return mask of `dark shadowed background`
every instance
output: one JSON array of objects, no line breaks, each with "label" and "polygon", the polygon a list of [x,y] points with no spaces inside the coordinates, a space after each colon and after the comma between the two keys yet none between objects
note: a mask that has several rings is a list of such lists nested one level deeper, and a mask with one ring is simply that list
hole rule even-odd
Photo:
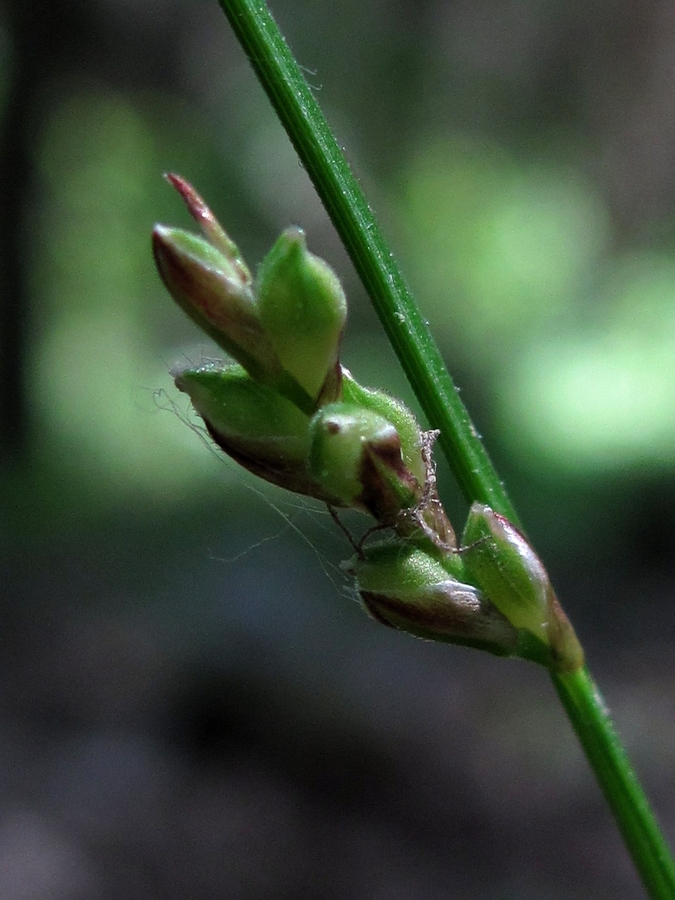
[{"label": "dark shadowed background", "polygon": [[[155,220],[187,226],[188,216],[160,173],[178,170],[203,193],[254,265],[284,226],[296,222],[345,280],[352,306],[343,359],[360,380],[413,399],[325,214],[214,0],[6,0],[0,12],[0,433],[2,448],[0,543],[0,896],[5,900],[307,900],[637,900],[643,893],[543,669],[389,632],[362,614],[338,565],[350,550],[321,508],[262,486],[206,448],[186,421],[190,413],[167,373],[173,362],[214,352],[165,294],[153,269],[148,235]],[[278,0],[273,8],[373,203],[530,534],[547,564],[671,840],[675,834],[675,11],[667,0],[586,4],[540,0],[342,0]],[[441,463],[443,496],[460,526],[466,507]]]}]

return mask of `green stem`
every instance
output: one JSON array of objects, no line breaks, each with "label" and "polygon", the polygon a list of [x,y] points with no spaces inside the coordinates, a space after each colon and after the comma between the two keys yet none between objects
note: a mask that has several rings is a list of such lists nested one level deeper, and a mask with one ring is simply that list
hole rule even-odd
[{"label": "green stem", "polygon": [[552,674],[552,680],[569,718],[572,723],[607,801],[615,817],[624,840],[650,897],[659,900],[675,897],[675,864],[653,813],[616,731],[603,699],[588,670],[584,667],[573,674]]},{"label": "green stem", "polygon": [[[415,303],[370,208],[300,70],[263,0],[219,0],[221,5],[316,188],[362,280],[431,426],[441,430],[440,442],[458,482],[469,502],[479,500],[517,522],[516,514],[445,367],[436,344]],[[571,675],[551,674],[556,689],[618,823],[625,842],[650,897],[654,900],[675,900],[675,864],[595,685],[585,668]]]},{"label": "green stem", "polygon": [[439,442],[468,501],[479,500],[517,523],[516,513],[458,394],[427,324],[422,318],[371,209],[302,73],[263,0],[219,0],[221,5],[308,173],[371,299],[389,339],[432,427],[440,430]]}]

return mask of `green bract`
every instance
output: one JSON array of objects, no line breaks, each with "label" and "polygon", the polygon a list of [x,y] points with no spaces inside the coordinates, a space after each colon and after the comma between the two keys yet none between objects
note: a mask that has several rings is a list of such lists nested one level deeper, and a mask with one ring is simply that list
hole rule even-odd
[{"label": "green bract", "polygon": [[177,387],[189,395],[195,409],[203,419],[211,435],[221,448],[243,466],[266,480],[295,492],[315,496],[320,494],[318,486],[309,478],[306,465],[309,443],[309,417],[287,399],[266,386],[256,383],[240,366],[232,365],[224,368],[211,366],[178,370],[173,373]]},{"label": "green bract", "polygon": [[473,585],[463,583],[451,577],[437,559],[413,545],[390,542],[369,548],[362,560],[356,560],[351,564],[363,603],[374,618],[383,623],[424,638],[449,641],[487,650],[498,655],[512,655],[518,652],[519,632]]},{"label": "green bract", "polygon": [[[327,264],[307,250],[305,236],[300,228],[289,228],[278,239],[261,264],[257,278],[257,292],[260,321],[283,366],[314,399],[322,393],[322,400],[329,401],[337,398],[334,374],[338,361],[339,346],[347,315],[346,300],[337,276]],[[324,389],[328,377],[331,382],[327,387],[329,397]]]},{"label": "green bract", "polygon": [[410,410],[400,401],[382,391],[365,388],[356,382],[349,371],[343,368],[343,376],[342,387],[344,400],[376,413],[385,418],[394,425],[400,440],[402,457],[406,466],[423,486],[426,479],[426,467],[422,452],[422,435],[419,424]]},{"label": "green bract", "polygon": [[358,508],[369,512],[382,523],[393,524],[401,511],[418,503],[422,495],[422,486],[405,465],[402,458],[400,437],[394,425],[384,417],[354,404],[344,403],[333,403],[325,406],[314,416],[311,425],[311,442],[309,466],[313,476],[325,489],[335,493],[340,499],[342,506]]},{"label": "green bract", "polygon": [[510,521],[486,506],[476,503],[471,508],[463,536],[463,554],[465,569],[471,578],[515,627],[528,631],[550,648],[555,668],[573,672],[583,664],[583,653],[572,628],[557,600],[545,568],[527,540]]},{"label": "green bract", "polygon": [[239,277],[237,269],[220,251],[203,239],[180,230],[158,225],[153,232],[153,245],[157,266],[165,284],[178,304],[218,345],[239,362],[254,376],[269,383],[277,382],[282,376],[282,366],[258,319],[255,299],[250,284]]}]

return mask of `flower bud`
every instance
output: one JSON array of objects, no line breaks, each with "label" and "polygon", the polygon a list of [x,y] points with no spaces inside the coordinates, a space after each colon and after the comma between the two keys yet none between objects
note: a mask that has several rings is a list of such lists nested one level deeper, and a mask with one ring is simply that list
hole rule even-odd
[{"label": "flower bud", "polygon": [[268,481],[295,492],[315,496],[330,503],[333,498],[324,495],[308,474],[306,463],[309,447],[309,417],[288,400],[273,390],[252,380],[240,366],[232,365],[223,368],[210,366],[174,371],[175,382],[178,388],[189,395],[195,409],[203,419],[209,432],[218,445],[229,455],[248,470]]},{"label": "flower bud", "polygon": [[264,382],[273,382],[280,377],[281,365],[259,322],[253,292],[249,282],[241,277],[238,266],[204,239],[179,229],[156,225],[153,231],[153,247],[158,270],[166,286],[178,304],[214,341],[243,366],[254,377]]},{"label": "flower bud", "polygon": [[307,250],[305,236],[300,228],[288,228],[277,240],[261,264],[257,277],[258,308],[261,323],[285,370],[293,376],[312,398],[321,397],[322,404],[339,398],[339,375],[338,356],[340,342],[346,319],[347,307],[345,296],[337,276],[327,264]]},{"label": "flower bud", "polygon": [[355,577],[360,595],[366,608],[375,619],[385,624],[423,638],[445,641],[480,648],[499,655],[513,655],[519,653],[519,633],[497,609],[485,599],[477,588],[450,577],[438,560],[412,544],[398,541],[377,545],[367,550],[365,559],[352,561],[349,569]]},{"label": "flower bud", "polygon": [[486,506],[475,502],[471,508],[463,536],[463,561],[468,576],[515,627],[527,631],[549,648],[551,656],[550,665],[558,671],[572,672],[583,665],[583,651],[569,622],[557,600],[545,568],[528,541],[510,521]]},{"label": "flower bud", "polygon": [[432,459],[431,449],[437,432],[423,432],[412,412],[400,401],[382,391],[364,388],[354,380],[349,371],[342,368],[342,386],[343,400],[357,405],[380,415],[392,423],[396,429],[401,443],[401,455],[405,466],[423,487],[423,500],[421,504],[408,510],[407,525],[402,519],[398,525],[399,534],[410,533],[421,530],[435,546],[448,550],[456,547],[456,536],[437,495],[435,469]]},{"label": "flower bud", "polygon": [[401,441],[395,426],[384,417],[354,404],[334,403],[322,407],[312,418],[309,468],[312,475],[325,491],[338,497],[341,506],[357,508],[369,512],[382,524],[394,524],[401,510],[417,505],[422,497],[423,489],[419,482],[406,466],[401,455]]},{"label": "flower bud", "polygon": [[426,478],[426,466],[423,455],[422,431],[412,412],[401,402],[383,391],[363,387],[356,381],[348,370],[342,367],[342,390],[344,402],[354,404],[378,414],[393,424],[399,436],[403,461],[406,466],[420,483],[424,485]]}]

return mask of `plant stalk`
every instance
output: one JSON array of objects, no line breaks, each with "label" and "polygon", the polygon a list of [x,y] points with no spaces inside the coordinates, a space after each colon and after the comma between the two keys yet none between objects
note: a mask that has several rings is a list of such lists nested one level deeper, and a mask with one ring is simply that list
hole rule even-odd
[{"label": "plant stalk", "polygon": [[[386,332],[432,428],[440,429],[439,443],[468,502],[480,501],[517,523],[517,515],[446,368],[436,344],[415,303],[371,209],[299,67],[263,0],[218,0],[315,187],[371,299]],[[552,681],[618,824],[625,843],[651,900],[675,900],[675,863],[603,701],[586,667],[572,674],[551,674]]]},{"label": "plant stalk", "polygon": [[675,897],[675,863],[651,807],[617,733],[606,705],[586,666],[572,674],[551,674],[553,683],[620,829],[622,836],[649,896],[657,900]]},{"label": "plant stalk", "polygon": [[440,352],[427,324],[423,319],[399,268],[383,236],[373,213],[300,69],[263,0],[219,0],[222,7],[315,187],[369,295],[383,326],[431,426],[440,430],[439,443],[468,502],[480,501],[518,524],[517,516],[442,359]]}]

